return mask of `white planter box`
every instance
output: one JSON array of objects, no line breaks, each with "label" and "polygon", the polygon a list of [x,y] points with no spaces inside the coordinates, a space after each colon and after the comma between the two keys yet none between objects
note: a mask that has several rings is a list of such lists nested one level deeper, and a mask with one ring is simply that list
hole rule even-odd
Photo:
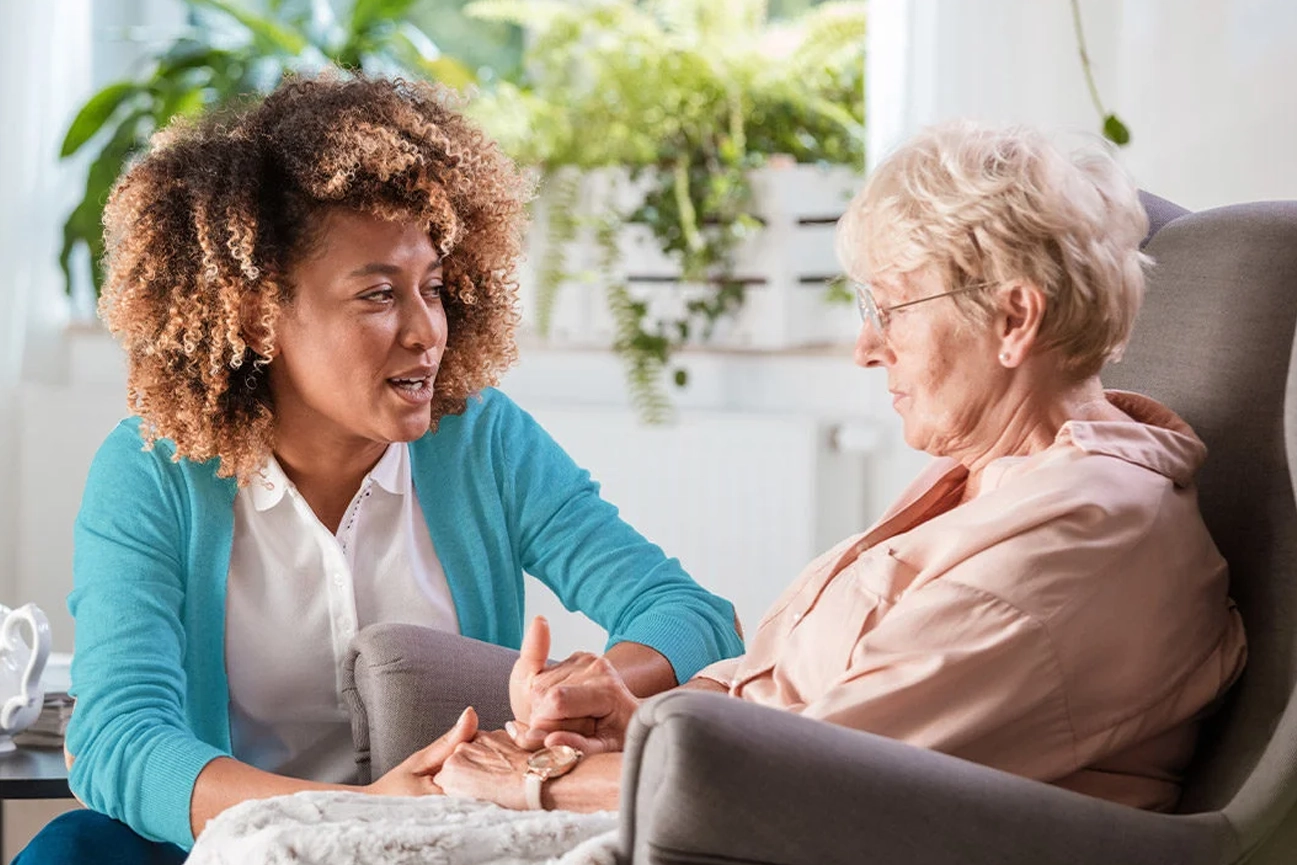
[{"label": "white planter box", "polygon": [[[839,272],[833,249],[834,224],[861,183],[860,175],[848,168],[794,165],[759,169],[752,176],[755,210],[766,224],[737,250],[734,276],[746,282],[745,303],[738,317],[720,322],[707,345],[726,349],[775,350],[852,342],[860,324],[852,306],[826,302],[825,280]],[[647,225],[623,225],[618,236],[619,257],[612,273],[598,272],[600,253],[594,242],[592,223],[613,210],[628,212],[640,201],[639,191],[623,171],[601,170],[581,176],[577,214],[583,227],[566,250],[566,272],[572,275],[561,287],[553,309],[548,342],[561,347],[607,347],[613,340],[615,326],[604,295],[610,279],[625,281],[635,298],[648,301],[651,320],[673,319],[682,314],[688,301],[708,290],[702,286],[680,284],[678,263],[661,253]],[[542,189],[520,276],[524,330],[537,333],[537,273],[545,252],[549,198]],[[696,335],[692,343],[704,344]]]}]

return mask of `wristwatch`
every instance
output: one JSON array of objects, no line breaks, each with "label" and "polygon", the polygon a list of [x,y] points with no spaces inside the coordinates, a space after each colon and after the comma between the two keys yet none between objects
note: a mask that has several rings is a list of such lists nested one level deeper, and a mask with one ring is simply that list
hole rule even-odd
[{"label": "wristwatch", "polygon": [[580,751],[565,744],[552,747],[545,747],[533,753],[528,760],[524,778],[526,802],[529,809],[540,810],[544,808],[541,796],[542,788],[545,781],[565,775],[575,767],[584,754]]}]

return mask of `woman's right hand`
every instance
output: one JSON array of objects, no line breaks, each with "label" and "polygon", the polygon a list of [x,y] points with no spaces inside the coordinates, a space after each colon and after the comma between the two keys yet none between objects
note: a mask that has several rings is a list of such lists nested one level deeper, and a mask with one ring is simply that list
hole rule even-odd
[{"label": "woman's right hand", "polygon": [[460,744],[474,740],[478,729],[478,718],[473,707],[467,707],[452,728],[425,748],[418,751],[376,781],[363,788],[368,793],[376,795],[401,796],[415,796],[431,794],[442,794],[442,789],[432,781],[447,759]]},{"label": "woman's right hand", "polygon": [[622,750],[627,727],[639,703],[609,659],[588,653],[576,653],[560,663],[549,666],[547,660],[550,638],[547,622],[538,616],[529,627],[510,678],[510,695],[516,721],[506,726],[510,735],[520,747],[531,750],[544,746],[569,745],[588,754]]}]

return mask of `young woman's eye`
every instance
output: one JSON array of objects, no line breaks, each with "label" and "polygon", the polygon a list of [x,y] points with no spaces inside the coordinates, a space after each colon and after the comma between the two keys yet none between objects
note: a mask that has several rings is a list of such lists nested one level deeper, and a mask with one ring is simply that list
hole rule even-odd
[{"label": "young woman's eye", "polygon": [[429,299],[433,299],[440,298],[443,287],[443,283],[437,282],[425,286],[422,290],[423,295]]},{"label": "young woman's eye", "polygon": [[394,292],[391,286],[382,286],[365,293],[361,296],[363,300],[372,301],[383,303],[390,302],[394,296]]}]

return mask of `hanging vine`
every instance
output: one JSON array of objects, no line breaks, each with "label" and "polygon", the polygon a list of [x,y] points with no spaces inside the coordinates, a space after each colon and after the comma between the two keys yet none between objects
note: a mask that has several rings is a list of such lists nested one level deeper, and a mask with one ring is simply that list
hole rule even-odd
[{"label": "hanging vine", "polygon": [[[673,408],[663,389],[662,379],[669,352],[669,341],[660,334],[650,334],[642,328],[648,305],[643,301],[632,298],[625,280],[612,278],[606,281],[605,296],[615,324],[614,348],[625,360],[626,380],[630,401],[638,416],[646,423],[663,424],[673,417]],[[623,221],[613,213],[600,221],[595,234],[596,245],[600,252],[600,269],[605,274],[614,274],[618,261],[617,237]]]},{"label": "hanging vine", "polygon": [[580,188],[580,174],[573,171],[552,172],[546,183],[547,197],[545,214],[546,226],[546,244],[537,272],[536,314],[538,331],[543,336],[550,335],[554,311],[561,286],[567,275],[567,250],[576,237],[579,229],[579,221],[576,214]]},{"label": "hanging vine", "polygon": [[1074,33],[1077,41],[1079,57],[1092,102],[1102,121],[1102,134],[1119,146],[1126,146],[1131,138],[1128,127],[1113,113],[1106,110],[1104,106],[1094,79],[1092,65],[1087,51],[1079,4],[1079,0],[1070,0]]},{"label": "hanging vine", "polygon": [[[521,80],[500,82],[469,108],[518,161],[544,168],[547,177],[558,179],[557,169],[628,168],[645,192],[609,225],[592,226],[604,238],[602,274],[617,330],[613,348],[625,361],[633,400],[650,416],[665,417],[662,383],[667,374],[678,387],[688,384],[688,373],[673,361],[682,346],[707,340],[721,320],[734,316],[744,305],[744,284],[734,274],[738,245],[763,226],[753,209],[750,173],[776,153],[802,163],[863,165],[865,4],[838,0],[820,5],[793,22],[769,22],[766,0],[570,0],[477,0],[465,9],[473,16],[527,27],[529,39]],[[616,254],[616,232],[628,222],[648,226],[660,250],[679,266],[679,283],[665,290],[687,292],[682,316],[664,317],[646,301],[642,288],[623,279]],[[557,286],[574,276],[561,255],[548,250],[541,264],[541,332],[549,329]],[[563,209],[576,221],[572,190],[550,187],[550,216]],[[582,225],[560,222],[549,226],[549,240],[563,243],[580,236]],[[655,397],[645,388],[649,376],[659,380]]]}]

